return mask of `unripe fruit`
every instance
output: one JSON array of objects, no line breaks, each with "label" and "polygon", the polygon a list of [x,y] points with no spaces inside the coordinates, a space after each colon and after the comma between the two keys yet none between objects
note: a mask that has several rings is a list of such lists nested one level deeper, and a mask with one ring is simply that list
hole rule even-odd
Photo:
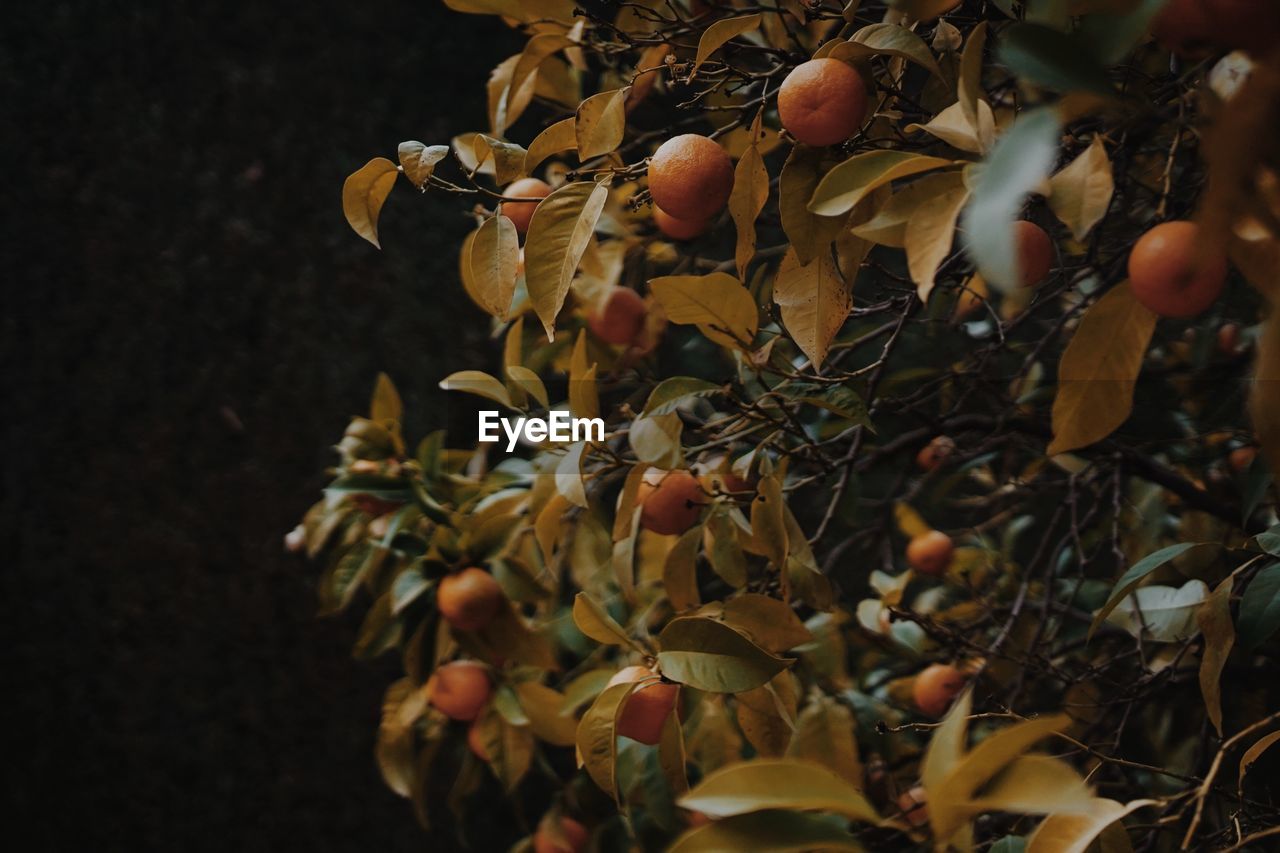
[{"label": "unripe fruit", "polygon": [[467,722],[473,721],[488,702],[492,689],[487,671],[482,665],[472,661],[456,661],[440,666],[428,680],[427,693],[430,704],[452,719]]},{"label": "unripe fruit", "polygon": [[617,345],[630,345],[643,332],[647,310],[643,300],[635,291],[625,287],[614,287],[598,309],[588,314],[587,325],[594,335],[606,343]]},{"label": "unripe fruit", "polygon": [[707,137],[694,134],[684,134],[671,139],[660,146],[651,159],[648,170],[649,190],[654,204],[673,217],[692,222],[708,220],[723,209],[727,203],[733,186],[733,164],[728,154],[715,142]]},{"label": "unripe fruit", "polygon": [[589,832],[582,824],[572,818],[561,816],[559,820],[559,838],[555,836],[545,820],[539,826],[533,838],[533,848],[536,853],[580,853],[587,845],[589,838]]},{"label": "unripe fruit", "polygon": [[651,670],[639,665],[623,668],[608,681],[608,686],[645,680],[645,684],[634,690],[625,701],[615,729],[618,734],[648,745],[655,745],[660,741],[665,721],[674,708],[678,692],[678,685],[661,682]]},{"label": "unripe fruit", "polygon": [[490,574],[481,569],[473,567],[445,577],[440,581],[437,593],[437,607],[441,615],[452,627],[465,631],[475,631],[484,628],[492,621],[505,601],[505,596],[500,586]]},{"label": "unripe fruit", "polygon": [[1249,446],[1243,446],[1235,449],[1230,452],[1228,459],[1231,469],[1238,473],[1242,473],[1248,469],[1253,463],[1257,454],[1256,448]]},{"label": "unripe fruit", "polygon": [[1021,278],[1020,283],[1021,287],[1033,287],[1048,277],[1054,260],[1054,250],[1051,238],[1039,225],[1026,221],[1019,221],[1014,224],[1015,247]]},{"label": "unripe fruit", "polygon": [[935,437],[923,448],[919,452],[916,458],[917,467],[926,472],[930,472],[936,469],[946,461],[954,452],[956,448],[955,442],[946,435]]},{"label": "unripe fruit", "polygon": [[801,143],[812,146],[828,146],[847,140],[860,128],[867,113],[868,100],[862,78],[853,67],[837,59],[821,58],[802,63],[787,75],[778,93],[778,112],[784,128]]},{"label": "unripe fruit", "polygon": [[640,523],[643,528],[664,535],[684,533],[697,522],[700,516],[705,496],[697,479],[687,469],[667,471],[650,467],[644,474],[637,493],[637,501],[642,508]]},{"label": "unripe fruit", "polygon": [[712,224],[710,220],[698,220],[694,221],[677,219],[655,205],[653,209],[653,219],[660,232],[672,240],[684,241],[691,240],[705,233]]},{"label": "unripe fruit", "polygon": [[897,802],[898,808],[907,822],[914,827],[921,827],[928,823],[927,796],[924,787],[916,786],[900,795]]},{"label": "unripe fruit", "polygon": [[1207,250],[1202,258],[1197,246],[1201,239],[1200,226],[1188,221],[1172,221],[1155,226],[1144,234],[1133,247],[1128,260],[1130,283],[1135,298],[1154,313],[1163,317],[1184,318],[1195,316],[1210,307],[1222,292],[1228,271],[1226,258],[1220,252]]},{"label": "unripe fruit", "polygon": [[906,558],[909,566],[920,573],[934,576],[943,574],[950,567],[954,554],[954,544],[949,536],[939,530],[931,530],[915,537],[909,542],[906,551]]},{"label": "unripe fruit", "polygon": [[[528,201],[526,202],[502,202],[500,206],[501,213],[512,221],[519,235],[526,234],[532,217],[539,201]],[[509,185],[503,192],[504,196],[510,198],[544,198],[550,194],[553,189],[546,182],[535,178],[522,178]]]},{"label": "unripe fruit", "polygon": [[934,664],[924,669],[916,676],[912,688],[912,695],[914,703],[923,714],[933,717],[940,717],[944,715],[954,700],[964,689],[967,679],[965,673],[953,666],[946,664]]}]

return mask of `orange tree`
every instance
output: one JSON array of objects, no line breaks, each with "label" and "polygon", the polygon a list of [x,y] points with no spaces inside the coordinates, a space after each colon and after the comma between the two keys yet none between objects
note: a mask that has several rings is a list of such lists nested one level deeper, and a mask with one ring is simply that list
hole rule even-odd
[{"label": "orange tree", "polygon": [[342,203],[352,228],[377,246],[378,211],[395,184],[455,195],[477,223],[459,250],[459,284],[491,319],[495,364],[445,377],[443,387],[479,396],[513,422],[558,411],[604,424],[565,443],[525,431],[515,448],[433,433],[411,450],[400,430],[401,400],[387,377],[379,377],[369,417],[354,420],[341,440],[335,480],[288,541],[320,562],[323,611],[367,606],[356,654],[399,654],[404,674],[387,689],[376,755],[385,780],[431,828],[486,847],[520,841],[538,850],[723,849],[1263,849],[1279,840],[1280,806],[1258,763],[1280,731],[1280,650],[1280,539],[1272,477],[1280,457],[1280,320],[1265,307],[1280,283],[1280,5],[1268,0],[1026,0],[769,1],[445,0],[459,12],[490,15],[528,40],[470,91],[487,101],[490,127],[372,160],[346,180]]}]

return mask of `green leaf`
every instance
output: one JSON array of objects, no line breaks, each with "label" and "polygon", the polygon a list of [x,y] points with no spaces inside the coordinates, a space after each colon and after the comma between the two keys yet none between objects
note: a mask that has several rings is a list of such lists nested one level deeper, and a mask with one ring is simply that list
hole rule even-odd
[{"label": "green leaf", "polygon": [[1194,548],[1210,545],[1212,543],[1179,543],[1159,550],[1143,558],[1129,568],[1115,584],[1105,604],[1096,614],[1089,631],[1089,637],[1115,607],[1148,575],[1156,569],[1181,556]]},{"label": "green leaf", "polygon": [[1240,603],[1237,628],[1241,648],[1247,651],[1254,650],[1271,636],[1280,626],[1280,563],[1274,563],[1260,571],[1253,578],[1244,592]]},{"label": "green leaf", "polygon": [[1043,87],[1062,92],[1086,92],[1111,97],[1114,91],[1105,71],[1092,54],[1089,44],[1080,38],[1040,24],[1030,23],[1016,23],[1003,32],[997,52],[999,60],[1020,77]]},{"label": "green leaf", "polygon": [[798,853],[811,850],[850,851],[861,853],[864,849],[848,831],[843,818],[786,811],[763,811],[719,820],[693,829],[680,836],[669,849],[669,853],[723,853],[748,850],[758,853]]},{"label": "green leaf", "polygon": [[534,211],[525,243],[525,277],[529,296],[550,340],[554,340],[556,318],[562,308],[574,274],[590,240],[608,197],[608,185],[577,181],[559,188],[540,202]]},{"label": "green leaf", "polygon": [[860,201],[876,189],[897,179],[954,165],[954,161],[902,151],[878,150],[854,155],[828,172],[817,185],[807,206],[809,212],[823,216],[837,216],[850,211]]},{"label": "green leaf", "polygon": [[853,820],[874,823],[880,820],[879,815],[858,789],[821,764],[797,759],[759,759],[727,766],[709,775],[678,802],[682,807],[698,811],[712,817],[726,817],[775,809],[831,812]]},{"label": "green leaf", "polygon": [[674,412],[677,408],[690,399],[708,397],[723,391],[723,386],[693,377],[672,377],[663,380],[651,392],[646,402],[643,412],[645,416],[659,415]]},{"label": "green leaf", "polygon": [[696,689],[720,693],[739,693],[761,686],[787,667],[793,661],[778,657],[759,647],[745,636],[722,622],[697,616],[674,619],[668,623],[659,636],[660,652],[657,657],[663,676]]},{"label": "green leaf", "polygon": [[1020,214],[1024,198],[1047,178],[1057,156],[1061,124],[1058,114],[1052,109],[1042,108],[1023,115],[996,144],[978,176],[971,200],[963,215],[961,227],[967,250],[986,281],[1004,292],[1016,291],[1022,279],[1018,265],[1013,224]]},{"label": "green leaf", "polygon": [[379,249],[378,222],[381,209],[395,182],[399,170],[395,163],[385,158],[379,157],[372,159],[345,180],[342,192],[343,211],[348,222],[355,232]]}]

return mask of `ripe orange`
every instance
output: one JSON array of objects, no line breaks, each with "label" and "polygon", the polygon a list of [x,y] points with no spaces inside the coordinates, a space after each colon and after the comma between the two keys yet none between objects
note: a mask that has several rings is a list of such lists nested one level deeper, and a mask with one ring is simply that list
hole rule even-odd
[{"label": "ripe orange", "polygon": [[678,219],[670,215],[655,205],[653,209],[653,219],[660,232],[670,239],[682,241],[692,240],[706,232],[712,225],[710,220],[693,221]]},{"label": "ripe orange", "polygon": [[623,668],[609,680],[607,686],[646,680],[646,684],[633,691],[626,700],[616,726],[616,733],[648,745],[655,745],[660,741],[664,722],[674,708],[678,692],[678,685],[659,681],[653,671],[639,665]]},{"label": "ripe orange", "polygon": [[1252,464],[1257,454],[1257,448],[1250,446],[1242,446],[1231,451],[1228,458],[1229,464],[1233,471],[1241,473],[1247,470]]},{"label": "ripe orange", "polygon": [[934,576],[943,574],[951,564],[954,554],[954,544],[949,536],[939,530],[930,530],[911,539],[906,550],[906,558],[909,566],[920,573]]},{"label": "ripe orange", "polygon": [[785,79],[778,93],[778,112],[784,128],[801,143],[812,146],[828,146],[844,141],[857,132],[866,116],[868,101],[862,78],[853,67],[837,59],[823,58],[805,62],[794,69]]},{"label": "ripe orange", "polygon": [[572,818],[561,816],[559,820],[559,833],[555,833],[550,821],[546,819],[540,824],[534,835],[533,842],[534,853],[580,853],[587,845],[589,838],[589,832],[582,824]]},{"label": "ripe orange", "polygon": [[467,631],[480,630],[490,623],[506,599],[500,586],[490,574],[479,568],[472,567],[445,577],[440,581],[437,593],[437,607],[442,617],[457,629]]},{"label": "ripe orange", "polygon": [[964,688],[967,680],[965,673],[953,666],[946,664],[934,664],[921,671],[915,678],[912,689],[913,701],[923,714],[933,717],[941,717]]},{"label": "ripe orange", "polygon": [[1026,221],[1019,221],[1014,224],[1015,236],[1015,245],[1021,277],[1021,287],[1033,287],[1049,276],[1054,258],[1054,250],[1051,238],[1039,225]]},{"label": "ripe orange", "polygon": [[[522,178],[509,185],[503,192],[504,196],[510,198],[544,198],[550,194],[553,189],[545,182],[535,178]],[[539,203],[538,201],[528,201],[526,202],[502,202],[501,213],[511,219],[519,235],[526,234],[534,212]]]},{"label": "ripe orange", "polygon": [[928,823],[927,797],[925,789],[920,786],[915,786],[898,797],[897,804],[898,808],[910,825],[914,827],[920,827]]},{"label": "ripe orange", "polygon": [[588,313],[587,324],[592,333],[605,342],[614,345],[629,345],[640,335],[644,328],[647,309],[643,300],[634,290],[624,287],[614,287],[598,310]]},{"label": "ripe orange", "polygon": [[672,138],[659,147],[651,159],[648,170],[649,188],[653,203],[674,218],[695,222],[709,219],[726,207],[733,185],[733,164],[727,153],[713,140],[697,134],[685,134]]},{"label": "ripe orange", "polygon": [[686,469],[667,471],[650,467],[645,473],[637,493],[637,501],[642,507],[640,523],[643,528],[664,535],[684,533],[698,521],[704,503],[705,495],[696,477]]},{"label": "ripe orange", "polygon": [[473,661],[454,661],[439,667],[428,680],[427,693],[430,704],[452,719],[468,722],[473,721],[488,702],[492,689],[488,674],[484,666]]},{"label": "ripe orange", "polygon": [[1200,239],[1200,227],[1190,221],[1171,221],[1153,227],[1136,242],[1129,256],[1128,269],[1132,290],[1137,300],[1159,316],[1181,318],[1194,316],[1205,310],[1218,298],[1224,286],[1228,269],[1225,255],[1211,251],[1202,258],[1197,246]]},{"label": "ripe orange", "polygon": [[947,436],[943,435],[934,438],[923,448],[919,452],[916,458],[917,466],[922,470],[928,472],[933,471],[945,462],[956,450],[955,442]]}]

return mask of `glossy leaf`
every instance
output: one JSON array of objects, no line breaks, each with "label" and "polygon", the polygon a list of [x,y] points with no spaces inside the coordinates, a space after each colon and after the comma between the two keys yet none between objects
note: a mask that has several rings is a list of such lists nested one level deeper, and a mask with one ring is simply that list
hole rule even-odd
[{"label": "glossy leaf", "polygon": [[549,341],[554,339],[556,318],[563,306],[571,281],[603,210],[608,194],[607,185],[588,182],[566,184],[548,196],[537,206],[531,220],[525,244],[525,269],[526,285],[536,313],[543,323]]},{"label": "glossy leaf", "polygon": [[809,212],[824,216],[837,216],[850,211],[860,201],[877,188],[898,179],[951,166],[953,161],[904,151],[878,150],[855,155],[832,169],[820,180],[807,205]]},{"label": "glossy leaf", "polygon": [[663,675],[672,680],[699,690],[722,693],[738,693],[761,686],[787,667],[791,661],[773,655],[724,623],[703,617],[682,617],[670,621],[659,636],[660,651],[658,659]]}]

